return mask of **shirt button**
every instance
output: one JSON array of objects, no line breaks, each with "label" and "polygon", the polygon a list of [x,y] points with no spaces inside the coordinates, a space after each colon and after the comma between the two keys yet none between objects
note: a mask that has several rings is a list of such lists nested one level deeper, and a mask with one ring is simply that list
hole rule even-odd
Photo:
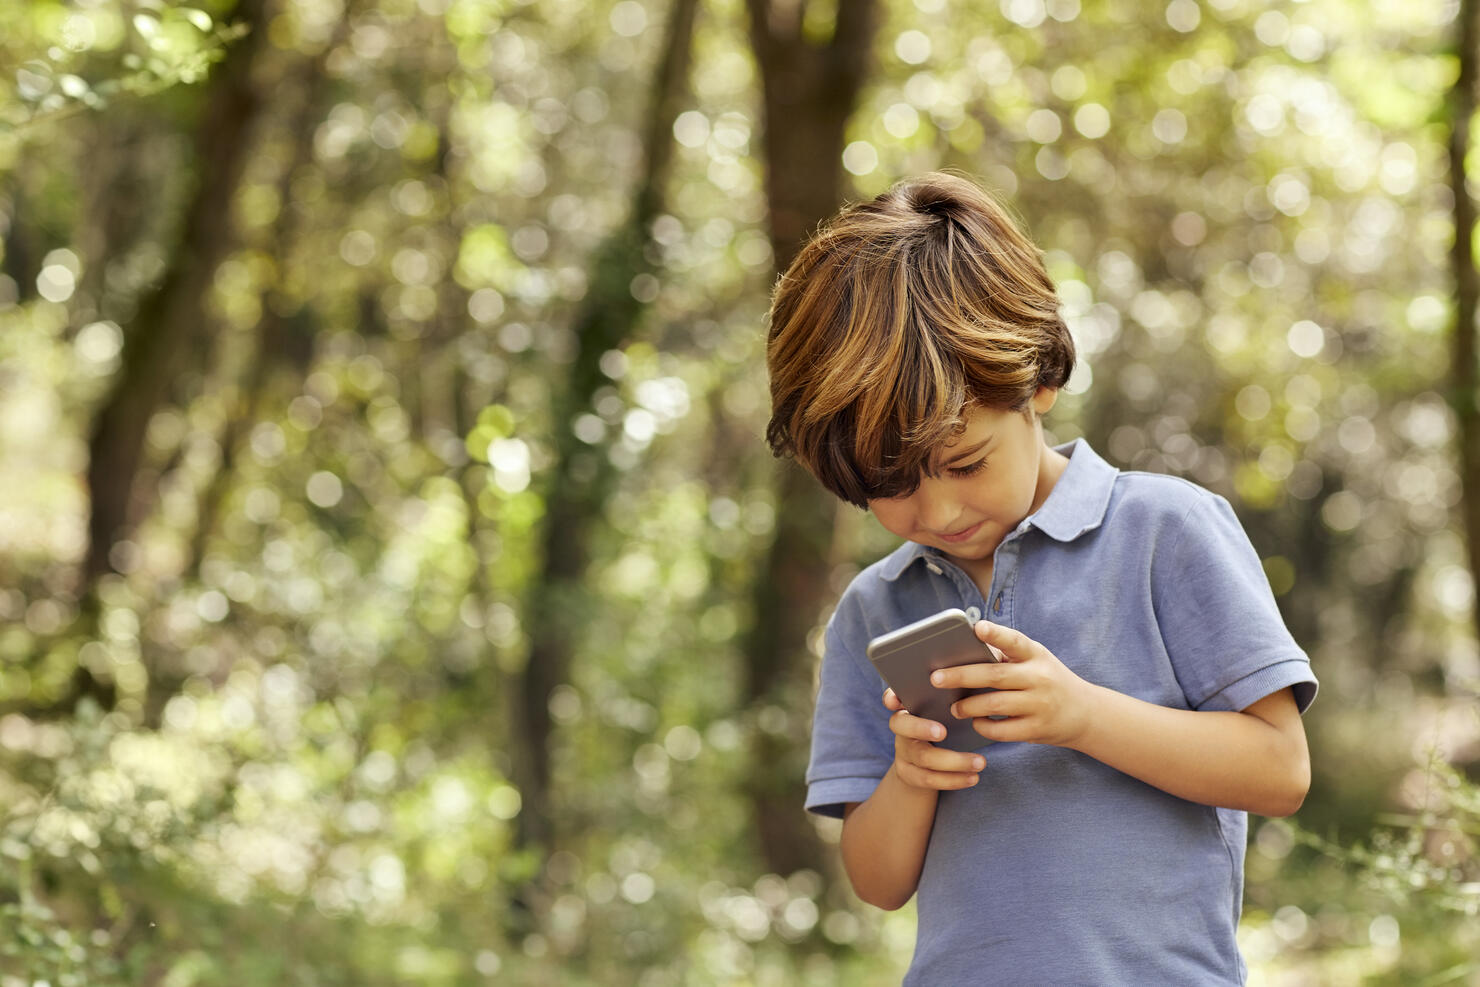
[{"label": "shirt button", "polygon": [[929,571],[937,575],[943,574],[943,570],[939,566],[932,562],[927,561],[926,566]]},{"label": "shirt button", "polygon": [[973,606],[966,610],[966,615],[969,621],[974,624],[981,618],[981,612],[977,607]]}]

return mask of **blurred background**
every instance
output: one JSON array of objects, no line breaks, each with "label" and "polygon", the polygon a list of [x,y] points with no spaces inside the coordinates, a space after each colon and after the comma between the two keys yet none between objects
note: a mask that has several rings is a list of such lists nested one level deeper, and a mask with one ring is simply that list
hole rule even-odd
[{"label": "blurred background", "polygon": [[1042,246],[1082,362],[1048,424],[1057,441],[1085,435],[1115,465],[1184,475],[1232,499],[1323,687],[1307,719],[1316,779],[1295,819],[1252,821],[1242,940],[1254,984],[1480,984],[1480,653],[1475,634],[1480,448],[1475,406],[1475,21],[1473,0],[999,0],[201,0],[30,0],[0,5],[0,920],[0,985],[897,984],[913,948],[914,909],[885,914],[856,902],[837,866],[836,829],[800,809],[819,632],[841,587],[892,543],[865,513],[839,506],[765,449],[764,327],[769,288],[809,230],[838,207],[924,169],[957,168],[1010,198]]}]

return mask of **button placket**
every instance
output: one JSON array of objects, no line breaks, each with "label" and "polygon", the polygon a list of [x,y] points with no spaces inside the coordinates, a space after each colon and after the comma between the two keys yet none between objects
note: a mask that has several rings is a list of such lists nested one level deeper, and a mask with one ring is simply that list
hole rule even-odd
[{"label": "button placket", "polygon": [[1017,559],[1020,547],[1021,531],[1017,531],[999,546],[994,558],[993,591],[989,607],[992,621],[1011,626],[1011,597],[1017,574]]},{"label": "button placket", "polygon": [[981,606],[971,605],[966,611],[973,624],[979,617],[971,617],[973,611],[979,615],[985,606],[985,601],[982,597],[980,589],[972,579],[958,566],[953,565],[951,569],[953,581],[962,601],[978,600]]},{"label": "button placket", "polygon": [[969,605],[963,606],[969,618],[973,623],[979,619],[986,606],[986,602],[981,593],[980,589],[962,569],[953,563],[942,560],[927,558],[923,561],[928,571],[938,576],[945,576],[949,578],[962,601],[978,600],[979,605]]}]

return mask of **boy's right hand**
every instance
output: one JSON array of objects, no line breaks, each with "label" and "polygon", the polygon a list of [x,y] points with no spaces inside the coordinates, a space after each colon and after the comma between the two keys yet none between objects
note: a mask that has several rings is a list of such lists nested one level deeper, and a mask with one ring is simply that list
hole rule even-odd
[{"label": "boy's right hand", "polygon": [[945,728],[937,722],[913,716],[902,705],[892,689],[886,689],[883,698],[884,705],[893,712],[888,725],[895,736],[895,771],[900,780],[913,787],[931,790],[957,790],[974,786],[979,780],[978,772],[984,767],[984,759],[980,754],[960,752],[935,746],[934,742],[945,738]]}]

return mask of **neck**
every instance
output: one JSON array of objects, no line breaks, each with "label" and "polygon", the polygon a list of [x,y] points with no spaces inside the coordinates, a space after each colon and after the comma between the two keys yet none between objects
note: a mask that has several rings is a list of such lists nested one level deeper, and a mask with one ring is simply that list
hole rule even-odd
[{"label": "neck", "polygon": [[1069,463],[1069,458],[1044,443],[1040,457],[1037,482],[1030,514],[1039,510],[1066,469]]}]

